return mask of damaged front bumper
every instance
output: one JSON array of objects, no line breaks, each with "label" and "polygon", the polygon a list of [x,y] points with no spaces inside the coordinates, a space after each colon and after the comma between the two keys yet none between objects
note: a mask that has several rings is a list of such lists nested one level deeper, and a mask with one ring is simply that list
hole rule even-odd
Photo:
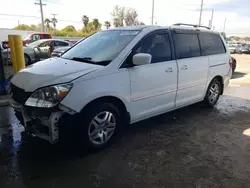
[{"label": "damaged front bumper", "polygon": [[11,100],[11,104],[14,109],[22,114],[25,131],[31,134],[40,138],[48,141],[53,144],[58,142],[59,140],[59,121],[60,123],[62,116],[66,113],[58,108],[50,109],[38,109],[36,108],[23,106],[12,99]]}]

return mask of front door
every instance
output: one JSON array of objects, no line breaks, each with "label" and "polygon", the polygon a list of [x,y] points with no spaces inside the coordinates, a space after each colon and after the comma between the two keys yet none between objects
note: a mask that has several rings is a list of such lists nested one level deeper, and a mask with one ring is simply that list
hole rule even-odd
[{"label": "front door", "polygon": [[207,56],[201,56],[200,43],[199,45],[198,34],[192,33],[187,34],[183,33],[178,33],[173,35],[175,45],[177,62],[178,66],[178,90],[176,100],[176,106],[179,107],[187,105],[198,101],[203,99],[205,94],[207,80],[209,68],[209,60]]},{"label": "front door", "polygon": [[132,56],[138,53],[147,53],[152,55],[152,59],[150,64],[146,65],[136,66],[129,68],[131,83],[131,100],[132,110],[131,117],[132,121],[135,121],[149,117],[159,114],[174,108],[175,106],[175,100],[177,88],[177,67],[176,60],[173,60],[170,40],[168,31],[154,33],[146,37],[136,46],[131,55]]},{"label": "front door", "polygon": [[39,49],[40,59],[44,59],[50,57],[50,49],[53,45],[52,41],[47,41],[39,45]]}]

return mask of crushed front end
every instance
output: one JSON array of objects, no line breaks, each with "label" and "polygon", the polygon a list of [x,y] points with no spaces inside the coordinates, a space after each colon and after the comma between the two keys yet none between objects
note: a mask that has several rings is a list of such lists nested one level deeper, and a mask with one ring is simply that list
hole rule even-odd
[{"label": "crushed front end", "polygon": [[[12,84],[11,85],[11,94],[12,92],[11,104],[14,109],[19,115],[22,119],[22,123],[25,128],[25,131],[28,133],[48,141],[53,144],[59,142],[59,127],[62,122],[66,122],[62,119],[71,115],[67,112],[67,108],[65,107],[61,109],[59,103],[48,106],[48,102],[44,102],[45,100],[41,102],[40,100],[33,101],[33,103],[26,103],[30,100],[31,101],[35,99],[31,97],[37,92],[28,92]],[[46,103],[45,107],[40,106],[44,105]],[[29,104],[30,106],[26,105]]]}]

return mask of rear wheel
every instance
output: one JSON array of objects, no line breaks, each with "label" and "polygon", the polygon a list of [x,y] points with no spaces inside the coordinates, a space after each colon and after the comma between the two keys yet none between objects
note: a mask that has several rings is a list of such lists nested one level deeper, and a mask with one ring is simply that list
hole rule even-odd
[{"label": "rear wheel", "polygon": [[24,53],[25,63],[26,67],[27,66],[31,64],[31,59],[29,55],[25,54]]},{"label": "rear wheel", "polygon": [[99,150],[108,146],[114,139],[122,123],[122,120],[120,112],[118,108],[114,105],[110,103],[104,103],[102,104],[95,104],[90,107],[86,110],[80,115],[78,120],[80,128],[80,138],[81,142],[84,146],[86,143],[88,148],[94,150]]},{"label": "rear wheel", "polygon": [[204,104],[209,107],[211,107],[215,106],[217,102],[222,91],[222,86],[218,79],[214,79],[210,84],[207,90],[207,92],[204,100]]}]

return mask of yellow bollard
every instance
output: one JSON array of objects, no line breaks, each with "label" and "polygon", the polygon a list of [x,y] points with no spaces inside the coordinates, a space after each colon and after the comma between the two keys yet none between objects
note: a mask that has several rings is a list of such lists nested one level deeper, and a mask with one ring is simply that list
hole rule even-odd
[{"label": "yellow bollard", "polygon": [[23,46],[22,37],[19,35],[14,35],[14,39],[15,49],[16,62],[17,72],[21,70],[21,69],[25,67],[24,51]]},{"label": "yellow bollard", "polygon": [[11,52],[10,56],[13,68],[13,71],[16,72],[17,72],[17,67],[16,58],[15,51],[14,36],[12,35],[8,35],[9,43],[10,50]]}]

